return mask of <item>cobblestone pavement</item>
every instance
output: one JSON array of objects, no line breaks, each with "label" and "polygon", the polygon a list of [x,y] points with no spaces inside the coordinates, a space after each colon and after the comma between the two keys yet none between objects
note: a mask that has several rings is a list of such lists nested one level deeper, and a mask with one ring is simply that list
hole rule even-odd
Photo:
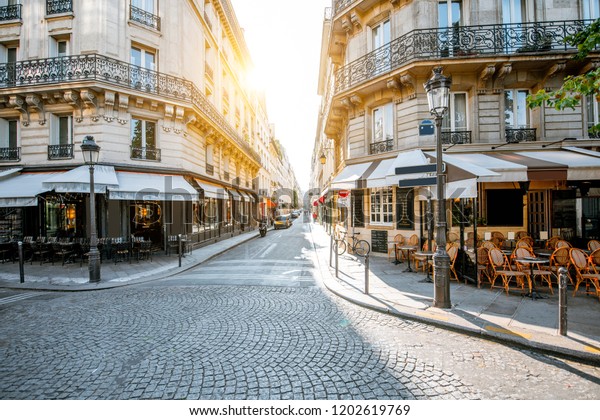
[{"label": "cobblestone pavement", "polygon": [[[351,304],[332,295],[307,280],[284,285],[292,270],[305,280],[312,267],[309,250],[300,239],[297,245],[290,231],[278,238],[289,245],[283,248],[264,241],[263,248],[242,248],[172,280],[94,292],[70,293],[43,293],[9,301],[0,306],[0,398],[5,399],[480,399],[600,399],[600,368],[553,358],[374,312]],[[257,273],[269,265],[270,277],[281,284],[261,285]],[[289,249],[302,243],[295,258]],[[243,285],[244,269],[252,283]],[[279,252],[291,263],[283,265]],[[221,285],[206,284],[220,279]],[[272,257],[280,263],[268,263]]]}]

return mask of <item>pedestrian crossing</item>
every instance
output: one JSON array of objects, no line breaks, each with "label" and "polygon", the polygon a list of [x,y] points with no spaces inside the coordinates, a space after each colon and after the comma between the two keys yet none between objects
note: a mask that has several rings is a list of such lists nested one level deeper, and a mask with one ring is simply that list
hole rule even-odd
[{"label": "pedestrian crossing", "polygon": [[46,294],[48,292],[25,292],[2,298],[0,298],[0,306],[16,302],[27,299]]}]

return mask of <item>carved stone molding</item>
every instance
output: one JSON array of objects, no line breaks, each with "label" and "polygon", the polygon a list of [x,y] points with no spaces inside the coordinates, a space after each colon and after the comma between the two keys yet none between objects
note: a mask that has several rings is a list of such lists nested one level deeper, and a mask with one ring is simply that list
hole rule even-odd
[{"label": "carved stone molding", "polygon": [[98,121],[98,110],[97,99],[93,91],[87,89],[83,89],[80,93],[80,97],[82,101],[85,108],[86,109],[90,110],[91,114],[90,116],[93,122]]},{"label": "carved stone molding", "polygon": [[400,84],[406,89],[407,93],[407,97],[410,101],[410,99],[415,99],[417,95],[416,92],[416,82],[415,78],[411,74],[407,72],[408,73],[401,74],[399,80]]},{"label": "carved stone molding", "polygon": [[360,30],[362,27],[361,20],[360,16],[355,12],[357,11],[353,11],[350,15],[350,21],[351,21],[353,26],[358,30]]},{"label": "carved stone molding", "polygon": [[579,74],[584,74],[589,72],[590,71],[600,68],[600,60],[593,60],[584,66],[583,66],[580,71]]},{"label": "carved stone molding", "polygon": [[46,121],[45,114],[43,99],[39,95],[33,94],[28,94],[25,99],[26,102],[30,109],[34,109],[38,115],[38,121],[40,125],[45,125]]},{"label": "carved stone molding", "polygon": [[63,98],[65,102],[72,106],[75,111],[78,111],[78,115],[75,116],[75,120],[80,123],[83,119],[83,105],[79,95],[79,92],[74,90],[63,91]]},{"label": "carved stone molding", "polygon": [[118,95],[118,105],[119,113],[120,117],[118,118],[117,119],[119,123],[123,125],[127,123],[128,119],[126,118],[121,117],[121,115],[126,114],[128,113],[129,105],[129,95],[128,95],[120,93]]},{"label": "carved stone molding", "polygon": [[28,108],[24,98],[18,95],[11,95],[9,98],[8,105],[13,108],[17,110],[21,113],[22,117],[21,121],[23,126],[27,127],[30,123],[30,116]]},{"label": "carved stone molding", "polygon": [[355,94],[355,95],[350,96],[349,100],[354,106],[359,107],[363,105],[363,103],[362,98],[358,95]]},{"label": "carved stone molding", "polygon": [[396,79],[395,78],[391,78],[386,81],[386,87],[391,90],[400,90],[401,86],[400,82]]},{"label": "carved stone molding", "polygon": [[104,91],[104,113],[103,117],[105,121],[110,122],[114,121],[115,92],[109,91]]},{"label": "carved stone molding", "polygon": [[512,71],[512,64],[510,63],[503,63],[498,72],[498,76],[496,78],[496,83],[503,85],[503,82],[506,76],[508,76]]},{"label": "carved stone molding", "polygon": [[479,76],[478,84],[478,88],[477,90],[479,94],[483,94],[488,93],[488,88],[487,90],[488,82],[495,73],[496,69],[495,65],[487,65],[482,71]]},{"label": "carved stone molding", "polygon": [[545,86],[546,84],[549,80],[550,79],[554,77],[560,72],[564,71],[566,67],[566,61],[560,61],[551,66],[546,72],[540,84],[543,87],[547,90],[552,89],[550,88],[546,88]]}]

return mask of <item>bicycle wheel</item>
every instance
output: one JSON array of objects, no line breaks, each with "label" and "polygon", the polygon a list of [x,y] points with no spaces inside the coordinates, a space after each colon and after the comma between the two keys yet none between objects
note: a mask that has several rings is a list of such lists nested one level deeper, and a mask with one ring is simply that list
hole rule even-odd
[{"label": "bicycle wheel", "polygon": [[354,247],[355,253],[359,256],[364,257],[369,254],[370,250],[370,246],[368,242],[364,240],[358,240],[356,244],[355,249]]},{"label": "bicycle wheel", "polygon": [[342,255],[346,250],[346,245],[345,241],[341,240],[336,240],[337,248],[337,253],[338,255]]}]

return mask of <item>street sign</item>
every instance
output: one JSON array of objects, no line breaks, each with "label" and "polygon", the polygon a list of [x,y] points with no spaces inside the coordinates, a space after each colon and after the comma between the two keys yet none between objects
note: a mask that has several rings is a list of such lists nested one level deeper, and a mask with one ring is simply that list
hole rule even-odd
[{"label": "street sign", "polygon": [[423,178],[411,179],[404,180],[400,180],[398,184],[399,187],[408,187],[425,186],[429,186],[436,185],[437,181],[437,177],[427,177]]},{"label": "street sign", "polygon": [[[424,173],[435,173],[437,170],[437,164],[427,164],[426,165],[422,165],[403,167],[395,167],[395,175],[415,174]],[[445,172],[445,163],[442,163],[442,172]]]}]

